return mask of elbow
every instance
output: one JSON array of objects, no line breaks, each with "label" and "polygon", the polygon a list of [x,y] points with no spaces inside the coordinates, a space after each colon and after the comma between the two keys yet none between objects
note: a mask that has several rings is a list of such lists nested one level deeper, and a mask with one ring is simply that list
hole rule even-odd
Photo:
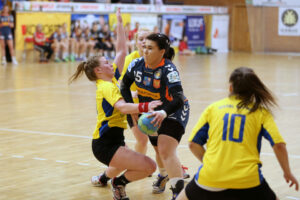
[{"label": "elbow", "polygon": [[276,143],[278,144],[274,144],[273,147],[274,151],[282,151],[286,149],[286,144],[284,143]]},{"label": "elbow", "polygon": [[193,152],[196,148],[196,146],[197,144],[193,142],[189,142],[188,147],[189,145],[189,149]]}]

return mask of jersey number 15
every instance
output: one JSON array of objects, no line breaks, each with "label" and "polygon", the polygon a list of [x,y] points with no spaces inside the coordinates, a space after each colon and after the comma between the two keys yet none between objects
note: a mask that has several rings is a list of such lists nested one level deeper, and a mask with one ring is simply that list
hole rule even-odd
[{"label": "jersey number 15", "polygon": [[[228,129],[229,116],[230,118],[229,136],[229,141],[237,142],[240,143],[243,141],[244,129],[246,117],[245,115],[235,114],[230,115],[229,113],[226,113],[223,118],[224,124],[223,129],[222,140],[225,141],[226,141],[227,137]],[[235,127],[234,126],[238,124],[235,124],[236,117],[237,118],[241,118],[240,126],[239,129],[239,133],[238,138],[234,138],[234,131]]]}]

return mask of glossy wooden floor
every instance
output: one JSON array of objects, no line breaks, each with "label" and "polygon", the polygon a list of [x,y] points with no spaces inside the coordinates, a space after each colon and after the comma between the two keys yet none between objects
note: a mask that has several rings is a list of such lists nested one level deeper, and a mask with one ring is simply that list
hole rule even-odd
[{"label": "glossy wooden floor", "polygon": [[[59,63],[39,64],[30,58],[25,62],[21,62],[17,67],[10,65],[0,67],[0,200],[96,200],[105,200],[112,199],[111,188],[97,188],[90,185],[90,177],[99,173],[106,168],[94,158],[91,149],[91,136],[96,122],[95,85],[84,78],[69,86],[66,81],[75,70],[76,63]],[[183,164],[189,167],[189,172],[192,176],[196,171],[199,163],[187,148],[187,138],[203,109],[212,102],[226,96],[228,91],[228,77],[234,68],[241,66],[253,67],[257,73],[266,84],[277,96],[280,108],[275,110],[276,121],[282,134],[286,140],[290,158],[290,163],[294,173],[300,182],[300,55],[278,55],[238,53],[220,54],[210,56],[176,57],[175,62],[181,73],[181,77],[185,91],[185,95],[190,99],[191,109],[190,120],[187,127],[187,132],[184,136],[178,150],[178,154]],[[283,178],[280,167],[269,144],[265,142],[263,146],[261,158],[263,162],[263,174],[280,199],[300,199],[300,192],[290,189]],[[132,200],[146,200],[155,199],[159,200],[170,199],[170,191],[166,190],[164,194],[156,195],[151,194],[152,182],[156,178],[152,177],[127,185],[127,193]],[[126,131],[127,144],[132,148],[134,144],[134,138],[130,131]],[[147,155],[154,158],[154,153],[150,144]]]}]

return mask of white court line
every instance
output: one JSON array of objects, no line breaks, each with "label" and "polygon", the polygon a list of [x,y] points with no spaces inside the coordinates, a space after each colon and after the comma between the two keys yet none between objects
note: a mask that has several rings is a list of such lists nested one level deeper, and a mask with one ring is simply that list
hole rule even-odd
[{"label": "white court line", "polygon": [[24,156],[20,155],[13,155],[10,157],[17,158],[24,158]]},{"label": "white court line", "polygon": [[69,163],[69,161],[57,160],[54,162],[61,163]]},{"label": "white court line", "polygon": [[[27,133],[43,135],[54,136],[72,137],[77,138],[92,139],[92,137],[87,136],[77,135],[62,133],[45,132],[37,131],[33,131],[17,129],[14,129],[0,128],[0,131],[14,132],[21,133]],[[290,159],[291,158],[300,159],[300,155],[297,155],[289,154]],[[271,153],[261,153],[261,155],[268,156],[275,156],[275,154]],[[134,140],[125,140],[126,143],[136,143],[136,141]],[[179,145],[178,148],[188,148],[188,145]]]},{"label": "white court line", "polygon": [[290,196],[286,196],[287,199],[300,200],[299,198]]},{"label": "white court line", "polygon": [[76,164],[84,166],[89,166],[91,164],[87,163],[82,163],[80,162]]},{"label": "white court line", "polygon": [[34,157],[33,159],[35,160],[39,160],[43,161],[44,160],[48,160],[45,158]]}]

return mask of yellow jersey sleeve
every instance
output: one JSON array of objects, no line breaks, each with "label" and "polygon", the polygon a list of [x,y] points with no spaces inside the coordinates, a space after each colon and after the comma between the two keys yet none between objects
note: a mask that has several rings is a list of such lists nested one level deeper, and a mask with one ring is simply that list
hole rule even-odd
[{"label": "yellow jersey sleeve", "polygon": [[130,54],[126,56],[123,69],[121,75],[119,79],[122,80],[127,70],[130,63],[135,59],[140,57],[139,52],[137,51],[135,51]]},{"label": "yellow jersey sleeve", "polygon": [[119,89],[116,84],[108,82],[106,82],[106,86],[102,88],[103,95],[106,101],[112,106],[114,106],[115,103],[122,98],[123,98],[121,94]]},{"label": "yellow jersey sleeve", "polygon": [[199,144],[199,145],[203,145],[206,144],[208,137],[209,125],[208,120],[208,116],[210,107],[207,107],[203,113],[202,114],[200,118],[197,123],[193,129],[191,134],[189,138],[189,142],[193,142]]},{"label": "yellow jersey sleeve", "polygon": [[270,142],[271,146],[278,143],[285,143],[285,142],[281,135],[275,122],[274,121],[273,117],[269,112],[265,110],[264,113],[262,128],[261,132],[264,138],[266,139]]}]

